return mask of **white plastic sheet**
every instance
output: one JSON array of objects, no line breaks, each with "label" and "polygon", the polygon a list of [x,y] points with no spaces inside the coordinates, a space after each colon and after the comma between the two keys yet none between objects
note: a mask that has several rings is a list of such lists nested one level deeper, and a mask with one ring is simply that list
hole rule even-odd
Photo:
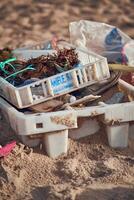
[{"label": "white plastic sheet", "polygon": [[134,40],[133,40],[119,29],[113,26],[104,23],[94,22],[85,20],[81,20],[77,22],[71,22],[69,26],[70,36],[71,43],[79,47],[87,48],[87,49],[103,56],[107,57],[108,61],[108,62],[117,63],[130,64],[128,65],[134,66]]}]

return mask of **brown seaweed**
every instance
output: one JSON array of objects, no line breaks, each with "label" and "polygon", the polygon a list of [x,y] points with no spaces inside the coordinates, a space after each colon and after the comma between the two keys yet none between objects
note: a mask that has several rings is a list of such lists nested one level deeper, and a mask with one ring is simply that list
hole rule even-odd
[{"label": "brown seaweed", "polygon": [[[23,81],[33,78],[46,78],[65,71],[72,69],[78,64],[79,64],[78,55],[75,51],[75,49],[74,48],[66,49],[68,48],[64,48],[62,49],[58,49],[56,53],[49,55],[51,54],[46,55],[42,55],[36,58],[32,58],[26,61],[18,60],[12,62],[11,64],[14,66],[15,70],[8,64],[5,64],[4,70],[6,70],[10,76],[10,74],[13,74],[21,70],[23,70],[23,72],[19,73],[18,72],[16,76],[11,76],[10,79],[8,77],[8,81],[17,83],[17,85],[22,84]],[[5,79],[8,75],[2,70],[0,70],[0,76],[4,77]],[[28,67],[29,66],[33,66],[31,67],[35,69],[33,70],[25,70],[24,69]]]},{"label": "brown seaweed", "polygon": [[69,70],[74,68],[74,64],[75,65],[79,63],[77,52],[76,54],[75,49],[69,49],[63,48],[65,49],[60,49],[55,53],[51,55],[43,55],[36,58],[32,58],[30,59],[26,62],[26,66],[30,65],[32,64],[35,69],[34,71],[27,71],[21,74],[21,78],[22,77],[26,79],[35,78],[39,78],[52,76],[63,71]]}]

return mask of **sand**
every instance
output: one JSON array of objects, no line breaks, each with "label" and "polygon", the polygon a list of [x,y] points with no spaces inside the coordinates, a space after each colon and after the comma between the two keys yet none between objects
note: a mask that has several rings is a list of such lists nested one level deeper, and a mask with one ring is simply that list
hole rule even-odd
[{"label": "sand", "polygon": [[14,47],[32,43],[36,41],[41,41],[50,38],[54,35],[56,35],[62,38],[69,39],[68,28],[69,22],[84,19],[97,21],[101,21],[107,23],[117,26],[127,34],[134,38],[134,33],[133,29],[134,25],[134,14],[133,10],[134,8],[134,4],[133,0],[117,0],[119,1],[111,0],[84,0],[80,1],[74,0],[64,0],[64,4],[62,0],[18,0],[20,1],[14,0],[0,0],[0,14],[1,12],[0,20],[1,28],[0,26],[1,46],[9,45]]},{"label": "sand", "polygon": [[[32,149],[25,146],[17,140],[17,144],[15,148],[9,156],[1,160],[0,175],[0,199],[27,199],[44,200],[50,199],[63,200],[61,199],[77,200],[98,199],[111,199],[115,197],[119,199],[129,200],[134,198],[134,159],[132,150],[128,148],[115,150],[109,147],[106,134],[103,128],[94,135],[81,139],[76,141],[69,139],[70,146],[67,154],[62,155],[56,159],[52,159],[47,156],[44,150],[36,149]],[[3,129],[9,131],[5,122],[2,119]],[[8,137],[9,141],[13,136],[12,135]]]},{"label": "sand", "polygon": [[[107,137],[103,128],[95,135],[76,141],[69,139],[70,147],[67,155],[63,155],[56,159],[49,158],[43,150],[29,148],[23,145],[13,133],[11,129],[3,119],[0,120],[0,140],[2,145],[13,139],[17,139],[17,144],[15,148],[9,156],[0,160],[0,199],[5,200],[9,199],[18,200],[24,199],[28,200],[32,199],[37,200],[86,200],[91,199],[108,200],[115,199],[134,200],[134,159],[132,150],[130,148],[115,150],[108,146]],[[84,0],[80,1],[74,0],[54,0],[56,1],[48,0],[21,0],[17,1],[5,0],[0,0],[0,25],[1,47],[9,46],[12,47],[18,47],[25,44],[32,44],[43,40],[50,39],[53,35],[57,35],[61,38],[69,40],[68,27],[69,22],[82,19],[100,21],[117,26],[122,29],[125,33],[134,38],[134,11],[134,1],[130,0],[121,0],[117,1],[111,0]]]}]

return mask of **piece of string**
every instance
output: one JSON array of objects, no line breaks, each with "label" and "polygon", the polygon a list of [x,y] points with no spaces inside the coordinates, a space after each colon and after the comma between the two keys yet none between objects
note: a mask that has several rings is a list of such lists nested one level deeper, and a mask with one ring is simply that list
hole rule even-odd
[{"label": "piece of string", "polygon": [[0,63],[0,70],[2,70],[6,75],[11,74],[6,70],[4,69],[6,65],[10,65],[15,72],[15,68],[10,62],[17,60],[15,59],[17,58],[12,58],[5,61],[1,62]]},{"label": "piece of string", "polygon": [[32,64],[30,65],[24,69],[23,69],[12,74],[6,77],[5,79],[8,79],[12,77],[13,78],[17,75],[25,71],[30,70],[37,70],[31,66],[34,66]]}]

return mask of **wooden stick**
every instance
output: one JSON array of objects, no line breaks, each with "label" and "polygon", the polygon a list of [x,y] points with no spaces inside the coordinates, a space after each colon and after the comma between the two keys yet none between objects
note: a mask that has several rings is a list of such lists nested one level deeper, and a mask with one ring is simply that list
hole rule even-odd
[{"label": "wooden stick", "polygon": [[81,104],[85,104],[86,103],[91,102],[101,97],[102,96],[96,96],[98,95],[94,96],[96,95],[90,95],[86,96],[82,98],[75,101],[75,102],[64,104],[62,108],[65,108],[67,106],[76,106]]},{"label": "wooden stick", "polygon": [[130,66],[122,64],[108,64],[109,68],[114,71],[121,71],[125,73],[126,72],[134,72],[134,66]]}]

